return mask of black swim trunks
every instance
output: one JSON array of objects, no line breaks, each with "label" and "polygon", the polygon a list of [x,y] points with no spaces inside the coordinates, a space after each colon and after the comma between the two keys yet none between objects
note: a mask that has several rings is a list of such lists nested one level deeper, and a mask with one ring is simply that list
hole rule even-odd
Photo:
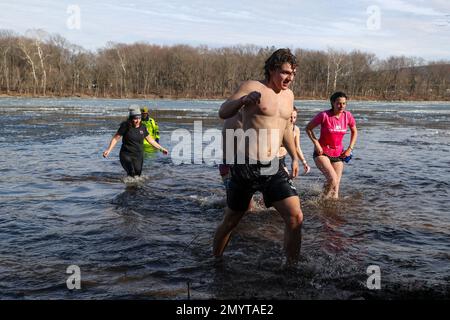
[{"label": "black swim trunks", "polygon": [[[331,157],[323,153],[322,155],[325,156],[330,159],[331,162],[340,162],[344,161],[344,159],[339,157]],[[314,158],[315,158],[319,156],[314,150],[313,157]]]},{"label": "black swim trunks", "polygon": [[279,201],[289,197],[298,195],[296,189],[280,161],[278,162],[278,171],[272,175],[264,175],[265,170],[270,166],[259,163],[255,164],[236,164],[231,167],[231,178],[228,184],[227,193],[227,204],[229,208],[235,211],[246,211],[253,195],[257,191],[262,192],[265,204],[268,208],[272,206],[273,202]]},{"label": "black swim trunks", "polygon": [[279,157],[280,163],[283,167],[287,168],[286,161],[285,163],[286,156],[284,156],[280,158]]},{"label": "black swim trunks", "polygon": [[219,164],[219,172],[221,176],[225,188],[228,188],[228,184],[230,180],[231,176],[231,172],[230,171],[231,165],[227,164]]}]

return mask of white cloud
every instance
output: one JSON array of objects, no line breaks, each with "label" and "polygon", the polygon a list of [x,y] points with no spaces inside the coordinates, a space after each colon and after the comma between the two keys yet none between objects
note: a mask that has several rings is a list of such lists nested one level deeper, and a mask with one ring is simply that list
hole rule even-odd
[{"label": "white cloud", "polygon": [[[286,46],[298,48],[325,50],[329,46],[347,50],[359,49],[372,52],[382,57],[403,52],[432,59],[448,58],[450,50],[450,41],[445,41],[450,31],[445,14],[450,14],[450,0],[411,0],[369,0],[359,1],[343,0],[336,2],[321,0],[286,0],[270,1],[248,0],[244,1],[234,0],[223,1],[217,0],[134,0],[129,4],[124,4],[119,0],[101,0],[94,2],[83,0],[75,0],[81,9],[81,30],[69,30],[66,26],[67,6],[75,1],[44,0],[37,5],[33,0],[18,0],[0,3],[0,28],[12,29],[21,33],[31,28],[41,28],[53,33],[59,33],[70,41],[90,49],[95,49],[103,46],[109,41],[130,43],[137,41],[168,45],[181,43],[194,45],[223,46],[241,44],[255,44],[261,46]],[[381,10],[381,30],[369,30],[366,23],[368,18],[367,6],[378,5]]]}]

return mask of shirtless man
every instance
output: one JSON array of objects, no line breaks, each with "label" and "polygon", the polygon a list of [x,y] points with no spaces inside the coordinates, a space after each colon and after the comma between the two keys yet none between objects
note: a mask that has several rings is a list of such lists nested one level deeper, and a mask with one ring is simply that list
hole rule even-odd
[{"label": "shirtless man", "polygon": [[217,257],[221,257],[229,239],[232,231],[242,218],[254,192],[259,191],[263,193],[264,201],[267,207],[274,206],[281,215],[285,222],[284,248],[286,253],[288,264],[295,264],[299,257],[301,238],[301,227],[303,219],[299,198],[290,178],[282,166],[277,163],[277,170],[271,175],[262,174],[267,162],[273,164],[282,143],[292,158],[292,179],[298,175],[298,158],[289,121],[293,110],[294,95],[289,87],[294,78],[297,64],[295,57],[288,49],[279,49],[273,53],[265,63],[265,79],[261,81],[244,81],[234,94],[221,105],[219,115],[223,120],[235,116],[241,109],[242,117],[242,126],[244,131],[252,130],[256,132],[257,141],[244,146],[244,150],[237,150],[245,154],[245,163],[238,162],[231,167],[231,178],[227,192],[227,206],[223,220],[216,230],[213,246],[213,254]]}]

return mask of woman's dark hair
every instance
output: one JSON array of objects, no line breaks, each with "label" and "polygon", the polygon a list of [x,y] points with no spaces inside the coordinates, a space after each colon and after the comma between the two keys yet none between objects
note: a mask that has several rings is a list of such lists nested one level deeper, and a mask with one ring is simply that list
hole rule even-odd
[{"label": "woman's dark hair", "polygon": [[348,99],[347,95],[343,92],[341,92],[339,91],[334,93],[330,96],[331,110],[333,110],[334,102],[339,98],[346,98],[347,101]]},{"label": "woman's dark hair", "polygon": [[297,61],[295,56],[291,53],[290,49],[278,49],[265,61],[264,72],[266,80],[270,80],[270,71],[275,70],[282,67],[281,66],[285,63],[290,63],[293,69],[297,67]]}]

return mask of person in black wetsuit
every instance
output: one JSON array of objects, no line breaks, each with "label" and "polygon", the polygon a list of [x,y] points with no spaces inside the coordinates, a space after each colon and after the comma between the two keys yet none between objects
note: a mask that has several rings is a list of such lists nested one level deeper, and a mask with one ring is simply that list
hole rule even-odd
[{"label": "person in black wetsuit", "polygon": [[157,149],[166,154],[168,154],[168,150],[164,148],[152,138],[147,130],[146,126],[141,123],[141,113],[139,109],[130,109],[128,120],[121,123],[120,127],[117,132],[113,137],[107,149],[103,153],[103,157],[107,157],[119,140],[123,137],[120,153],[120,161],[128,176],[140,176],[142,171],[143,159],[144,154],[143,149],[143,141],[146,140]]}]

